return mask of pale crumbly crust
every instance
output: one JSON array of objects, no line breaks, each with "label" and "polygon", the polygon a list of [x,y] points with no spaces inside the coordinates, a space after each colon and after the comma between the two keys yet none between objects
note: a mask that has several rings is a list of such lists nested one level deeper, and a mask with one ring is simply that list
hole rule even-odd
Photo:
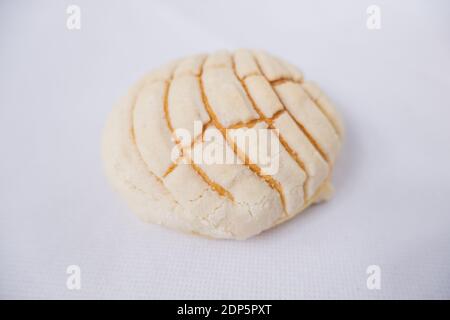
[{"label": "pale crumbly crust", "polygon": [[[222,51],[207,55],[198,55],[179,60],[148,74],[131,89],[110,114],[103,134],[102,151],[106,174],[112,184],[127,201],[133,210],[145,221],[159,224],[182,231],[214,238],[246,239],[293,217],[311,204],[329,198],[332,190],[330,178],[333,165],[340,148],[343,132],[342,122],[333,105],[316,84],[304,81],[303,74],[295,67],[265,52],[240,49],[232,53]],[[280,141],[279,170],[271,175],[255,164],[243,148],[226,133],[251,127],[278,129],[277,137]],[[200,136],[190,145],[177,144],[173,134],[175,129],[184,128],[194,133],[192,125],[197,119],[203,126],[203,133],[216,130],[222,144],[241,161],[235,164],[203,164],[192,161],[195,150],[208,144]],[[174,149],[177,162],[172,162]]]}]

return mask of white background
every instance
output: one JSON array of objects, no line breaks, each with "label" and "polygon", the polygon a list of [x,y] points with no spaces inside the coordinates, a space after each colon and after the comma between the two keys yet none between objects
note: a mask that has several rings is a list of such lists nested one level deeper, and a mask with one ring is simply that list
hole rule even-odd
[{"label": "white background", "polygon": [[[450,298],[450,6],[448,1],[223,1],[2,1],[0,9],[0,297],[7,298],[301,298]],[[240,47],[263,48],[298,65],[309,79],[316,80],[336,103],[344,118],[347,129],[346,141],[334,175],[335,197],[329,202],[309,209],[292,221],[247,241],[213,241],[177,233],[160,227],[141,223],[106,183],[100,159],[100,137],[107,113],[132,83],[149,70],[177,57],[224,48],[233,49]],[[82,290],[72,292],[66,288],[66,267],[72,264],[81,266]],[[69,31],[66,27],[66,7],[75,3],[81,7],[81,31]],[[372,264],[380,265],[382,271],[381,290],[367,290],[365,269]],[[368,30],[366,9],[372,3],[381,7],[381,30]]]}]

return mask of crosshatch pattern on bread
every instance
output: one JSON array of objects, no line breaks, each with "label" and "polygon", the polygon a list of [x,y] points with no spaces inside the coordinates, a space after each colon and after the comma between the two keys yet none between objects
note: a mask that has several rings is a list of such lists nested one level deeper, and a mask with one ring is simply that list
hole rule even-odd
[{"label": "crosshatch pattern on bread", "polygon": [[[207,55],[197,55],[178,60],[150,73],[141,79],[116,106],[108,118],[102,141],[102,153],[107,175],[112,184],[125,198],[131,207],[144,221],[160,224],[182,231],[214,238],[246,239],[293,217],[310,205],[330,197],[332,188],[330,180],[333,166],[340,149],[343,133],[342,121],[332,103],[316,84],[304,80],[302,72],[294,66],[265,52],[241,49],[234,52],[221,51]],[[278,170],[270,174],[250,159],[250,155],[226,133],[236,130],[253,128],[274,129],[279,143]],[[208,164],[185,161],[196,149],[207,143],[202,136],[209,130],[216,130],[229,152],[234,153],[240,162],[232,164]],[[177,140],[174,133],[180,127],[193,134],[192,143],[184,144]],[[201,123],[202,133],[195,135],[194,122]]]}]

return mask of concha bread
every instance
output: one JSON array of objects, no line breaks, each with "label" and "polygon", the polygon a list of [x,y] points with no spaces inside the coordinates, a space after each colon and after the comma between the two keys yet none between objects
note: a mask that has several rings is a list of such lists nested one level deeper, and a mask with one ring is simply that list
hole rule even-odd
[{"label": "concha bread", "polygon": [[[238,50],[232,53],[222,51],[207,55],[197,55],[178,60],[150,73],[141,79],[116,106],[108,117],[102,141],[102,151],[107,177],[132,208],[144,221],[159,224],[185,232],[216,238],[246,239],[293,217],[313,203],[329,198],[332,190],[330,179],[332,169],[341,145],[343,126],[339,116],[331,102],[315,84],[305,81],[301,72],[294,66],[265,52],[248,50]],[[278,171],[269,174],[250,159],[250,155],[225,133],[235,130],[252,130],[257,128],[272,129],[279,144]],[[208,143],[202,138],[210,131],[218,134],[224,147],[241,161],[231,164],[194,162],[192,156],[198,147],[206,147]],[[174,131],[180,128],[187,130],[196,139],[190,143],[175,138]],[[194,125],[196,121],[201,124],[201,134],[196,136]]]}]

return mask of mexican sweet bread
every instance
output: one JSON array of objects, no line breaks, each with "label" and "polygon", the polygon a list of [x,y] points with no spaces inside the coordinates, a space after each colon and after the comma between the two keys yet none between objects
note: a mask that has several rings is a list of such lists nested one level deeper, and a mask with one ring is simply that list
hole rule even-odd
[{"label": "mexican sweet bread", "polygon": [[[316,84],[304,80],[303,75],[296,67],[265,52],[249,50],[238,50],[234,52],[221,51],[207,55],[197,55],[178,60],[151,72],[134,85],[109,115],[103,135],[102,151],[107,177],[136,213],[145,221],[162,225],[182,231],[214,238],[246,239],[291,218],[312,204],[328,198],[332,190],[330,180],[332,168],[340,148],[343,131],[342,123],[333,105]],[[279,145],[274,158],[277,162],[276,170],[267,170],[254,161],[247,148],[240,145],[230,132],[265,129]],[[236,156],[237,161],[230,163],[195,161],[193,155],[197,149],[208,144],[204,135],[215,130],[217,143]],[[181,128],[192,134],[192,140],[181,140],[175,131]]]}]

